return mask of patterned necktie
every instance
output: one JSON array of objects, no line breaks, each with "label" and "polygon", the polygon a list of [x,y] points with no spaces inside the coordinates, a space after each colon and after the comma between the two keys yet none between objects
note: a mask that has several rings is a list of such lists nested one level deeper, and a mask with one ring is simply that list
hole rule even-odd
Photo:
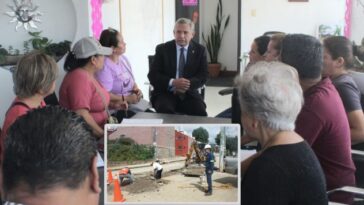
[{"label": "patterned necktie", "polygon": [[183,73],[185,64],[184,49],[183,47],[181,48],[180,49],[179,63],[178,68],[178,77],[181,78],[183,77]]}]

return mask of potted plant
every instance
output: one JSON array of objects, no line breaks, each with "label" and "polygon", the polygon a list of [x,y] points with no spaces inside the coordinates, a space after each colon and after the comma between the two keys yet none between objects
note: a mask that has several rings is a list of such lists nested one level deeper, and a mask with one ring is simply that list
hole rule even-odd
[{"label": "potted plant", "polygon": [[[57,61],[61,59],[70,49],[71,42],[69,41],[65,41],[57,43],[52,43],[48,38],[40,36],[41,32],[28,32],[31,37],[31,38],[23,43],[24,49],[24,54],[29,52],[32,50],[39,50],[51,56]],[[13,65],[17,64],[18,60],[23,56],[18,49],[14,49],[11,45],[8,49],[3,48],[0,44],[0,65]],[[31,50],[30,46],[31,44],[32,48]]]},{"label": "potted plant", "polygon": [[208,67],[210,77],[216,77],[220,74],[221,65],[218,61],[219,51],[220,53],[221,44],[224,34],[225,30],[229,23],[230,18],[230,14],[226,16],[222,14],[223,11],[222,0],[219,0],[217,7],[216,19],[216,23],[211,25],[210,33],[209,33],[206,38],[204,34],[202,34],[203,39],[206,45],[210,60]]}]

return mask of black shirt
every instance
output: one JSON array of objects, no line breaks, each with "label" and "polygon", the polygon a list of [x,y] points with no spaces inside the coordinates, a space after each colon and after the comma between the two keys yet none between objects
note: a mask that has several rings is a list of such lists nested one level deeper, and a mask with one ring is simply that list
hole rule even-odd
[{"label": "black shirt", "polygon": [[325,179],[322,169],[315,155],[307,143],[305,141],[295,144],[271,146],[253,161],[248,169],[242,182],[242,191],[241,196],[242,204],[250,205],[284,205],[288,204],[303,205],[315,205],[328,204]]}]

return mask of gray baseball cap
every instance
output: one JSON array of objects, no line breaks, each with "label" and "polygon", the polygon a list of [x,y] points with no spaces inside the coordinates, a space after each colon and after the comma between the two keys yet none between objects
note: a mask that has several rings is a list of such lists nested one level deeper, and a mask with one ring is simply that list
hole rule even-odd
[{"label": "gray baseball cap", "polygon": [[96,55],[111,55],[112,53],[112,49],[108,47],[103,47],[97,40],[92,37],[85,37],[76,42],[77,43],[73,46],[73,50],[72,51],[76,58],[79,59],[83,59]]}]

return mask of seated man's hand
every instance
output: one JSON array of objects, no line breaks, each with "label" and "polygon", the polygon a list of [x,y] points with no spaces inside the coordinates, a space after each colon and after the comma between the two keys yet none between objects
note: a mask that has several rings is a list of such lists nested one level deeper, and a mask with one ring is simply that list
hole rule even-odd
[{"label": "seated man's hand", "polygon": [[187,91],[189,89],[190,85],[190,81],[187,79],[183,78],[180,78],[176,79],[172,81],[172,85],[176,88],[176,91],[181,92],[179,91],[184,91],[183,93]]},{"label": "seated man's hand", "polygon": [[177,89],[176,88],[174,94],[183,94],[188,90]]}]

